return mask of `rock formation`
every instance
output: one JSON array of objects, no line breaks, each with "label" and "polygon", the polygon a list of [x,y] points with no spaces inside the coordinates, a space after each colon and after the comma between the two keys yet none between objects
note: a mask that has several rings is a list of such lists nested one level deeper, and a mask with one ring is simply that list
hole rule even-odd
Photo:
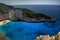
[{"label": "rock formation", "polygon": [[0,33],[0,40],[9,40],[1,31]]},{"label": "rock formation", "polygon": [[15,8],[11,6],[1,3],[0,4],[0,21],[7,20],[16,21],[20,21],[33,22],[55,22],[55,18],[42,13],[38,13],[34,12],[31,10],[24,8]]},{"label": "rock formation", "polygon": [[34,40],[60,40],[60,32],[54,36],[45,35],[41,35]]},{"label": "rock formation", "polygon": [[55,40],[60,40],[60,32],[56,35],[55,36]]}]

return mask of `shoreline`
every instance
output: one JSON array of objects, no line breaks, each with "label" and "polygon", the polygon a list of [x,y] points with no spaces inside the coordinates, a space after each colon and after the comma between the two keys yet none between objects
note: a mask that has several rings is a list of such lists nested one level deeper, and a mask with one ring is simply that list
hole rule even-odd
[{"label": "shoreline", "polygon": [[5,20],[0,22],[0,26],[5,24],[11,21],[9,20]]},{"label": "shoreline", "polygon": [[56,35],[52,36],[46,35],[42,35],[38,36],[35,40],[60,40],[60,33],[59,31]]}]

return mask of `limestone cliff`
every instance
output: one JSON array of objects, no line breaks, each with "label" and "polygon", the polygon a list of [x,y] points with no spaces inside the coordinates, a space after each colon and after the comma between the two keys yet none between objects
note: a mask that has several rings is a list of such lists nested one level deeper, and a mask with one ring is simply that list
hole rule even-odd
[{"label": "limestone cliff", "polygon": [[52,36],[46,35],[42,35],[38,36],[35,40],[60,40],[60,33],[59,31],[56,35]]},{"label": "limestone cliff", "polygon": [[0,4],[0,21],[6,20],[19,21],[34,22],[55,22],[55,18],[42,13],[37,13],[32,11],[32,10],[24,8],[15,8],[11,6],[1,3]]}]

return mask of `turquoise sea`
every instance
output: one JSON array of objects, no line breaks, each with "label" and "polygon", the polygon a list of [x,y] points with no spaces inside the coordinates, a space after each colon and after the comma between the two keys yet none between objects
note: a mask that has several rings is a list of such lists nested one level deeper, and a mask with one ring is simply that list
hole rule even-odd
[{"label": "turquoise sea", "polygon": [[[35,6],[37,5],[26,5],[22,6],[24,5],[16,6],[14,4],[14,7],[20,7],[25,8],[23,7],[28,8],[36,12],[42,12],[48,14],[46,15],[51,15],[55,17],[56,18],[56,22],[55,23],[51,22],[46,22],[32,23],[24,22],[20,21],[18,22],[14,22],[12,21],[1,26],[0,27],[0,31],[2,31],[5,35],[7,37],[11,40],[34,40],[37,36],[42,35],[48,35],[52,36],[56,34],[60,31],[60,14],[59,16],[60,12],[60,6],[54,5],[55,6],[49,5],[51,6],[47,5],[44,6],[40,5]],[[44,10],[41,9],[45,8],[44,9]],[[34,8],[35,7],[37,8]]]}]

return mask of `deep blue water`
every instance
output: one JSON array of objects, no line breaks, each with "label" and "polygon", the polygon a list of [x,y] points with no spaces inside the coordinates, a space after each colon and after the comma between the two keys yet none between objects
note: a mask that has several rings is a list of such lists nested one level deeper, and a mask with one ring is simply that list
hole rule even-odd
[{"label": "deep blue water", "polygon": [[60,17],[59,19],[60,14],[59,16],[60,12],[60,6],[54,5],[53,7],[52,5],[48,6],[44,5],[44,6],[37,5],[39,6],[35,5],[31,5],[27,6],[29,5],[23,5],[25,6],[21,5],[22,6],[13,6],[16,7],[28,8],[36,12],[42,12],[48,14],[46,15],[51,15],[55,17],[57,19],[55,23],[45,22],[38,23],[34,23],[20,22],[12,22],[12,21],[4,25],[0,26],[0,31],[2,31],[6,36],[10,38],[10,40],[34,40],[37,36],[42,35],[50,35],[51,36],[57,34],[60,30],[60,19],[59,21]]}]

